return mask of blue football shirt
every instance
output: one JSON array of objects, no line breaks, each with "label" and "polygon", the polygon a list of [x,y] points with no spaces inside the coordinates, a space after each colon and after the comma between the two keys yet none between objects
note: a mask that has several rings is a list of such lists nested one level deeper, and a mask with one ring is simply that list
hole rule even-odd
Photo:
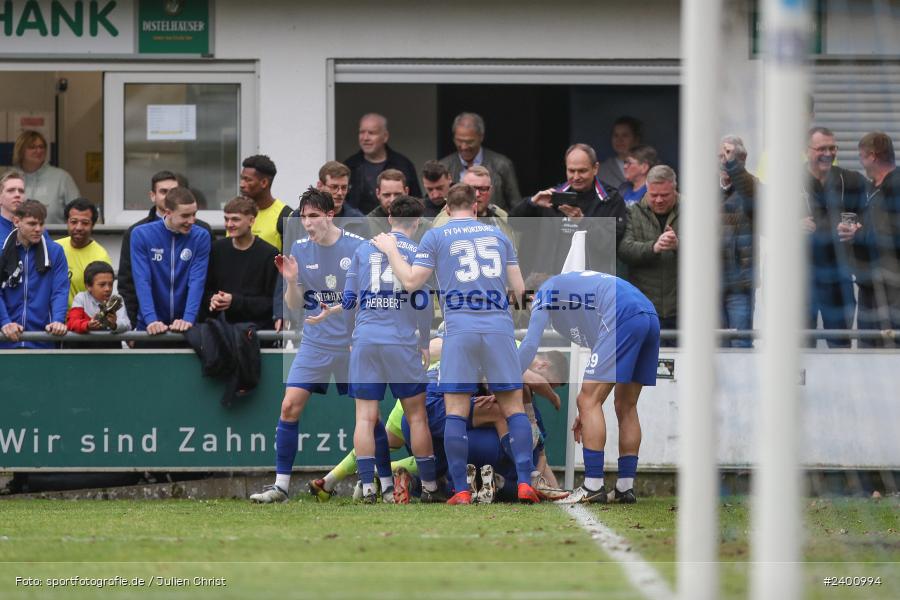
[{"label": "blue football shirt", "polygon": [[[403,290],[395,280],[387,257],[370,242],[361,244],[355,251],[347,276],[344,291],[344,307],[348,308],[348,299],[352,298],[355,302],[355,327],[352,338],[354,344],[365,343],[404,345],[416,344],[418,331],[418,347],[428,347],[433,310],[431,306],[429,292],[427,288],[410,293]],[[400,252],[407,263],[412,263],[417,253],[417,245],[403,233],[393,232]]]},{"label": "blue football shirt", "polygon": [[[329,305],[341,304],[347,274],[355,251],[365,240],[357,235],[341,230],[342,234],[332,246],[324,246],[312,241],[307,237],[296,241],[291,248],[291,255],[297,260],[299,272],[298,283],[303,289],[303,304],[308,316],[313,316],[321,312],[320,302]],[[345,318],[333,318],[314,325],[303,325],[303,343],[327,349],[346,349],[350,344],[352,321]]]},{"label": "blue football shirt", "polygon": [[532,307],[532,313],[526,336],[519,348],[519,356],[523,371],[531,364],[540,342],[541,336],[548,323],[562,336],[583,347],[592,348],[602,334],[615,334],[617,324],[637,314],[644,313],[656,314],[654,306],[635,286],[613,275],[591,271],[575,271],[554,276],[547,280],[536,293]]},{"label": "blue football shirt", "polygon": [[442,226],[427,231],[419,244],[414,264],[434,269],[437,283],[437,291],[445,321],[445,336],[466,332],[514,334],[513,322],[508,309],[506,267],[519,264],[515,250],[509,239],[495,226],[479,222],[473,218],[452,219]]}]

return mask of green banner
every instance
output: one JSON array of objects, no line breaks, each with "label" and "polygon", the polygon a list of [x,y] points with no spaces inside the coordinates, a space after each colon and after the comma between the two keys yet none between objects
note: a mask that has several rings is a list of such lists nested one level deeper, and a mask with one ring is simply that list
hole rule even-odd
[{"label": "green banner", "polygon": [[143,54],[187,54],[206,55],[211,53],[210,36],[210,0],[140,0],[138,15],[138,53]]},{"label": "green banner", "polygon": [[[201,376],[199,361],[192,352],[82,351],[61,352],[9,351],[0,353],[0,380],[4,381],[0,409],[0,470],[26,468],[89,470],[216,470],[274,469],[274,432],[283,395],[282,356],[279,352],[262,354],[262,379],[257,390],[226,409],[219,402],[225,384]],[[336,394],[333,385],[328,395],[313,395],[300,421],[300,446],[295,466],[331,468],[353,447],[354,407],[351,399]],[[549,435],[548,458],[552,465],[564,465],[565,400],[561,411],[555,412],[545,400],[538,400]],[[386,417],[395,401],[385,400],[380,408]],[[567,398],[567,389],[561,389],[560,397]]]}]

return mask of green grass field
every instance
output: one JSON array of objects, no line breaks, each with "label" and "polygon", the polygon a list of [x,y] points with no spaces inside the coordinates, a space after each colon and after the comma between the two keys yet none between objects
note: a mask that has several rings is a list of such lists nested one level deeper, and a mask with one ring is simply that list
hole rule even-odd
[{"label": "green grass field", "polygon": [[[392,598],[400,596],[431,598],[640,598],[620,569],[564,511],[550,504],[531,507],[512,505],[449,507],[440,505],[360,506],[341,498],[321,505],[306,498],[283,505],[260,506],[241,501],[106,501],[9,500],[0,502],[0,598],[21,597],[111,598],[148,597],[272,598],[277,594],[314,598]],[[805,565],[808,598],[900,598],[899,544],[900,502],[892,497],[876,503],[870,500],[817,500],[809,507],[807,557],[812,563]],[[674,584],[675,523],[674,498],[652,498],[633,506],[590,507],[602,521],[632,542],[632,546]],[[722,520],[723,597],[746,597],[747,509],[743,499],[724,502]],[[48,578],[113,578],[143,578],[144,586],[49,588]],[[823,588],[821,576],[880,574],[883,585],[866,588]],[[41,578],[42,586],[16,585],[16,577]],[[226,586],[194,582],[194,578],[225,578]],[[174,587],[172,578],[186,578],[187,585]],[[157,577],[168,578],[163,586]]]}]

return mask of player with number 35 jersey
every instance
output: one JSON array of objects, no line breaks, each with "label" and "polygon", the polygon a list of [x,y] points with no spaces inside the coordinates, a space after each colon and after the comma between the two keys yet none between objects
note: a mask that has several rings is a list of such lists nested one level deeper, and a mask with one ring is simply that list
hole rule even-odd
[{"label": "player with number 35 jersey", "polygon": [[379,235],[372,240],[389,259],[395,277],[409,291],[420,289],[433,273],[437,281],[437,292],[444,314],[445,332],[438,388],[444,394],[447,417],[445,424],[444,441],[451,479],[456,493],[448,502],[452,504],[471,504],[471,493],[466,478],[466,461],[468,450],[466,428],[470,407],[469,397],[477,388],[480,371],[485,374],[489,388],[494,391],[509,427],[518,480],[518,497],[525,502],[539,502],[540,497],[530,484],[535,474],[531,451],[530,424],[524,410],[522,395],[522,372],[519,368],[512,319],[509,312],[508,289],[520,298],[525,290],[515,251],[509,239],[496,227],[476,221],[474,188],[465,184],[457,184],[451,188],[446,204],[451,220],[444,225],[428,231],[422,238],[413,265],[409,265],[399,253],[395,236]]}]

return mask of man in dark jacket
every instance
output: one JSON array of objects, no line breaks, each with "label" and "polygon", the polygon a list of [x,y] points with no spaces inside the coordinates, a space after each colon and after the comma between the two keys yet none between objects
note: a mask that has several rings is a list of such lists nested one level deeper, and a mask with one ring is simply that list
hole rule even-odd
[{"label": "man in dark jacket", "polygon": [[[808,215],[801,224],[808,233],[811,247],[809,328],[815,329],[820,314],[824,329],[851,329],[856,305],[853,288],[850,248],[840,241],[837,231],[843,213],[861,213],[865,200],[865,180],[859,173],[838,167],[833,164],[837,151],[834,134],[825,127],[814,127],[809,131],[807,153],[807,179],[805,187]],[[850,347],[851,340],[845,338],[826,338],[829,347]]]},{"label": "man in dark jacket", "polygon": [[[627,215],[625,203],[616,190],[608,186],[597,178],[599,164],[594,150],[589,145],[579,143],[571,146],[565,153],[567,183],[538,192],[531,198],[521,202],[509,211],[510,223],[519,233],[520,246],[518,250],[523,273],[541,272],[555,274],[560,272],[571,245],[572,234],[580,230],[587,230],[587,246],[586,269],[610,273],[615,273],[616,248],[624,233]],[[552,201],[553,192],[570,192],[576,194],[570,204],[554,205]],[[543,217],[536,220],[524,217]]]},{"label": "man in dark jacket", "polygon": [[470,167],[476,165],[486,166],[491,173],[495,204],[508,211],[522,201],[513,162],[507,156],[482,146],[485,135],[485,124],[483,118],[475,113],[465,112],[456,116],[452,125],[453,142],[457,151],[439,159],[448,169],[453,183],[461,182],[465,172]]},{"label": "man in dark jacket", "polygon": [[[165,212],[165,199],[168,192],[178,186],[178,175],[169,171],[160,171],[153,175],[149,195],[152,206],[148,212],[148,216],[131,225],[123,235],[119,261],[118,286],[118,292],[124,300],[128,316],[132,324],[137,323],[138,309],[138,301],[132,276],[131,255],[131,234],[136,227],[164,218]],[[210,225],[201,220],[197,219],[194,225],[204,229],[209,233],[211,241],[214,237]]]},{"label": "man in dark jacket", "polygon": [[[722,285],[722,327],[726,329],[749,330],[753,328],[754,297],[755,291],[755,241],[754,218],[758,180],[745,169],[747,151],[741,138],[734,136],[725,136],[721,142],[719,151],[720,171],[720,182],[722,193],[722,251],[723,270]],[[752,338],[723,340],[723,346],[752,348]]]},{"label": "man in dark jacket", "polygon": [[387,119],[382,115],[375,113],[369,113],[360,118],[359,131],[359,141],[360,151],[342,161],[351,171],[349,191],[345,202],[367,215],[380,204],[375,196],[376,180],[379,174],[388,169],[395,169],[401,171],[409,184],[411,195],[417,197],[421,195],[414,165],[408,158],[387,146],[389,135]]},{"label": "man in dark jacket", "polygon": [[[619,247],[619,256],[628,266],[628,280],[650,299],[656,309],[662,329],[677,329],[677,322],[679,225],[678,220],[680,199],[677,190],[677,180],[674,170],[665,165],[657,165],[648,172],[647,181],[648,191],[643,200],[631,208],[625,233]],[[660,345],[673,345],[670,341]]]},{"label": "man in dark jacket", "polygon": [[[896,167],[896,159],[892,139],[884,132],[869,132],[858,143],[860,161],[870,182],[858,224],[840,223],[837,228],[840,239],[846,242],[852,240],[856,263],[855,272],[859,289],[858,329],[863,330],[900,330],[900,171]],[[896,347],[897,341],[880,340],[860,340],[860,347]]]}]

